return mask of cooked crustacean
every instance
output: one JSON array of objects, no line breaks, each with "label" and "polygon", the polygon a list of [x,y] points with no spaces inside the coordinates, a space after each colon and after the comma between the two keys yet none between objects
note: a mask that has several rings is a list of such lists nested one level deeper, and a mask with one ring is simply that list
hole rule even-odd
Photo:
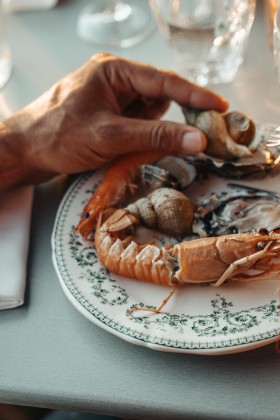
[{"label": "cooked crustacean", "polygon": [[184,236],[192,233],[192,226],[194,214],[194,207],[190,199],[182,193],[174,189],[168,188],[160,188],[155,190],[146,197],[141,198],[135,202],[127,206],[126,209],[129,213],[133,215],[142,223],[149,228],[158,230],[169,235],[178,236]]},{"label": "cooked crustacean", "polygon": [[[76,230],[80,232],[85,239],[94,231],[99,214],[104,209],[122,204],[127,192],[134,192],[138,187],[136,183],[137,179],[142,179],[142,184],[152,189],[158,188],[164,186],[175,188],[185,189],[187,185],[191,184],[195,178],[196,174],[196,170],[194,166],[188,163],[182,158],[170,156],[162,152],[138,152],[122,156],[110,165],[107,170],[102,181],[97,188],[84,208],[78,225]],[[174,202],[175,193],[173,195],[170,204]],[[157,166],[151,165],[156,162]]]},{"label": "cooked crustacean", "polygon": [[[262,178],[268,175],[274,176],[278,174],[280,170],[279,139],[279,129],[276,124],[262,123],[254,121],[242,113],[235,111],[221,114],[213,110],[200,111],[195,109],[183,108],[183,113],[188,124],[195,126],[204,132],[207,138],[207,147],[204,153],[193,156],[186,157],[187,160],[192,162],[197,166],[203,166],[220,176],[229,178],[242,179],[251,179]],[[277,141],[273,142],[274,137]]]},{"label": "cooked crustacean", "polygon": [[[108,213],[100,215],[95,235],[95,244],[98,256],[101,262],[109,271],[126,277],[168,286],[176,286],[188,283],[210,283],[214,286],[221,286],[226,280],[243,281],[259,280],[279,277],[280,271],[280,234],[263,230],[258,233],[252,234],[248,233],[227,235],[216,237],[203,238],[179,243],[174,246],[161,247],[151,243],[140,245],[133,240],[131,235],[133,228],[138,222],[137,218],[124,209],[116,209],[108,218]],[[152,312],[158,312],[166,302],[166,298],[159,307]],[[168,297],[172,295],[172,291]]]},{"label": "cooked crustacean", "polygon": [[83,209],[79,222],[76,229],[86,239],[94,231],[98,217],[101,211],[109,207],[115,206],[121,203],[128,191],[133,192],[137,187],[135,180],[141,165],[147,163],[153,163],[167,154],[160,152],[137,152],[124,155],[114,161],[107,170],[102,181]]},{"label": "cooked crustacean", "polygon": [[270,191],[230,183],[231,190],[218,193],[213,193],[208,197],[200,201],[196,208],[192,228],[193,232],[200,236],[198,237],[217,236],[234,233],[257,232],[263,225],[265,220],[266,229],[272,230],[279,225],[280,215],[280,195]]}]

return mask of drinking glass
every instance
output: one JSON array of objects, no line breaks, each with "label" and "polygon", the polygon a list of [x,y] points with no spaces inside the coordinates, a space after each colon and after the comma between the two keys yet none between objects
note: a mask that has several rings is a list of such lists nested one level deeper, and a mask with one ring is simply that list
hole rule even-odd
[{"label": "drinking glass", "polygon": [[274,19],[278,6],[278,1],[280,0],[266,0],[264,3],[264,8],[267,26],[268,38],[268,42],[269,46],[272,46],[272,42],[274,25]]},{"label": "drinking glass", "polygon": [[217,83],[225,83],[233,81],[239,68],[243,61],[248,38],[255,15],[255,0],[149,0],[159,30],[175,55],[176,70],[192,81],[201,85],[207,85]]},{"label": "drinking glass", "polygon": [[276,11],[274,18],[273,33],[273,50],[274,60],[276,68],[279,83],[280,81],[280,9],[279,7]]},{"label": "drinking glass", "polygon": [[85,7],[81,12],[78,18],[77,30],[78,34],[83,40],[100,45],[104,45],[116,47],[129,47],[138,43],[151,33],[154,28],[154,21],[148,3],[142,0],[92,0],[92,3]]},{"label": "drinking glass", "polygon": [[2,7],[1,0],[0,3],[0,89],[4,87],[10,78],[12,71],[12,57],[11,50],[7,36],[6,32],[5,21],[5,13]]}]

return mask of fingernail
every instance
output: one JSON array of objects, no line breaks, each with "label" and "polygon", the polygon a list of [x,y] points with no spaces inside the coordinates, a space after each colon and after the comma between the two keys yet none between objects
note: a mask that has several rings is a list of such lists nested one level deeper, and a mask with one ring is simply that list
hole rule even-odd
[{"label": "fingernail", "polygon": [[193,154],[201,152],[203,149],[203,142],[201,134],[198,132],[188,132],[183,135],[182,146],[182,148],[183,152],[189,154]]}]

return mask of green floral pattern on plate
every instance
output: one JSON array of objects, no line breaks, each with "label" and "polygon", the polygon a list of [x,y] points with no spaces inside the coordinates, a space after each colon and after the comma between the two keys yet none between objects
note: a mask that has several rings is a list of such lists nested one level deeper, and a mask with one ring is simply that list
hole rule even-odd
[{"label": "green floral pattern on plate", "polygon": [[[78,220],[80,211],[100,180],[102,171],[82,176],[75,182],[66,194],[58,212],[52,238],[53,254],[54,263],[61,283],[71,301],[80,311],[94,322],[122,338],[137,344],[147,345],[154,348],[187,352],[193,351],[202,352],[210,352],[215,349],[216,353],[222,353],[249,345],[256,346],[263,341],[278,338],[280,323],[277,293],[270,294],[262,299],[262,304],[254,305],[254,299],[246,305],[240,303],[235,293],[231,298],[229,292],[225,297],[222,292],[209,287],[209,295],[201,307],[208,306],[208,311],[191,308],[190,312],[179,307],[176,313],[166,313],[152,314],[142,311],[130,313],[131,307],[153,307],[143,300],[137,301],[137,293],[132,293],[124,287],[120,278],[112,275],[99,263],[95,250],[91,241],[83,241],[79,234],[75,232],[74,227]],[[164,235],[157,235],[160,243],[165,243]],[[139,282],[136,286],[142,289],[147,286]]]}]

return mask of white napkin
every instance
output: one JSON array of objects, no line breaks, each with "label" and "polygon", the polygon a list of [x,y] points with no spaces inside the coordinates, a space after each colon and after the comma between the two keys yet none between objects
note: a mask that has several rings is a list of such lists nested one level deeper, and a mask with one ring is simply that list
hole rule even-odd
[{"label": "white napkin", "polygon": [[49,9],[55,7],[58,2],[58,0],[2,0],[3,7],[7,10],[12,12],[23,11],[39,10],[44,9]]},{"label": "white napkin", "polygon": [[20,187],[0,196],[0,310],[12,308],[22,305],[24,303],[24,299],[26,280],[26,267],[29,243],[29,237],[31,214],[33,191],[33,187]]}]

